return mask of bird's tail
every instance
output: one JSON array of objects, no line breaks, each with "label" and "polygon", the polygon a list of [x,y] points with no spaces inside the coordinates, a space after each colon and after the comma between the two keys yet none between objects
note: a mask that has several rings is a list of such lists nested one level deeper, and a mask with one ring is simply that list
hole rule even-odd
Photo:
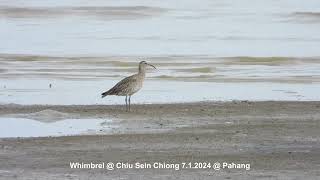
[{"label": "bird's tail", "polygon": [[108,91],[106,92],[105,92],[101,94],[102,98],[103,98],[108,95]]}]

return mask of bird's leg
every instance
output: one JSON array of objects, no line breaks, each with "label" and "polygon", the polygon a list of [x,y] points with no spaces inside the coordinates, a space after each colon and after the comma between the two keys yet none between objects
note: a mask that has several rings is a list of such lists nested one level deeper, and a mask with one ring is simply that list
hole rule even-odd
[{"label": "bird's leg", "polygon": [[131,104],[131,96],[129,96],[129,110],[130,112]]},{"label": "bird's leg", "polygon": [[128,111],[127,104],[127,95],[125,99],[126,105],[126,111]]}]

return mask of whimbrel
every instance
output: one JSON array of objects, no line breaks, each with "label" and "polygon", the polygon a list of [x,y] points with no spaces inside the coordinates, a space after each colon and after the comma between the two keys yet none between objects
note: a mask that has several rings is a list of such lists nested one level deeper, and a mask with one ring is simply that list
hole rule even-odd
[{"label": "whimbrel", "polygon": [[141,61],[139,64],[139,71],[138,73],[131,76],[125,78],[119,82],[113,87],[109,90],[101,94],[103,98],[108,95],[125,96],[126,107],[126,111],[130,110],[131,100],[131,96],[135,93],[139,91],[142,87],[145,77],[146,70],[147,64],[155,69],[156,69],[154,65],[149,64],[145,61]]}]

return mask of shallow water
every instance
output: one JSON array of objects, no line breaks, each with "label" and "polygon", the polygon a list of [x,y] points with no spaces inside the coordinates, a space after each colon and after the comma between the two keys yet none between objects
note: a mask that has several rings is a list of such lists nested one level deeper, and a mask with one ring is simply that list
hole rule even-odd
[{"label": "shallow water", "polygon": [[[318,93],[320,88],[320,84],[306,84],[266,83],[262,82],[252,83],[227,83],[205,82],[160,81],[147,80],[144,85],[141,91],[132,96],[132,103],[166,103],[183,102],[206,101],[220,101],[243,100],[252,100],[256,101],[269,100],[294,100],[301,101],[320,100]],[[0,103],[5,104],[9,103],[22,104],[63,104],[67,105],[78,104],[125,104],[124,97],[111,96],[101,99],[101,93],[114,85],[118,81],[114,80],[83,80],[79,81],[67,80],[37,80],[8,80],[6,83],[8,87],[0,89]],[[52,83],[52,88],[49,88],[49,83]]]},{"label": "shallow water", "polygon": [[[316,57],[311,58],[285,57],[223,57],[201,56],[156,56],[146,59],[151,63],[157,67],[157,70],[149,69],[147,76],[155,80],[189,81],[208,82],[268,82],[305,83],[320,82],[320,58]],[[97,57],[66,57],[44,56],[8,55],[0,55],[1,63],[0,72],[1,78],[22,79],[20,78],[39,79],[72,79],[76,80],[113,78],[117,80],[137,72],[138,56],[119,56]]]},{"label": "shallow water", "polygon": [[320,34],[320,6],[318,0],[311,0],[303,2],[296,0],[277,0],[259,1],[241,0],[237,1],[225,0],[212,1],[208,0],[191,0],[179,2],[157,0],[153,1],[140,0],[108,1],[101,0],[87,1],[78,1],[70,0],[64,1],[38,0],[23,1],[19,0],[9,1],[5,0],[0,2],[0,38],[2,42],[0,46],[0,53],[48,55],[62,56],[69,55],[176,55],[212,55],[220,57],[235,56],[319,56]]},{"label": "shallow water", "polygon": [[107,125],[112,121],[108,121],[101,119],[69,119],[53,122],[47,123],[49,122],[42,122],[34,120],[21,118],[0,118],[0,138],[9,137],[32,137],[55,136],[60,136],[82,134],[86,134],[99,133],[100,131],[107,132],[112,128]]},{"label": "shallow water", "polygon": [[[284,0],[252,1],[248,0],[230,1],[191,0],[180,2],[166,1],[126,0],[120,1],[88,0],[74,1],[32,0],[28,1],[16,0],[2,0],[0,6],[0,103],[80,104],[123,103],[120,97],[111,97],[106,100],[99,99],[99,94],[124,77],[136,72],[138,62],[143,59],[155,65],[159,70],[150,70],[147,75],[149,81],[143,89],[134,99],[139,103],[215,100],[319,100],[315,93],[319,89],[320,79],[320,56],[319,52],[320,42],[320,5],[318,0],[311,0],[304,2],[297,0]],[[47,89],[50,83],[55,88]]]}]

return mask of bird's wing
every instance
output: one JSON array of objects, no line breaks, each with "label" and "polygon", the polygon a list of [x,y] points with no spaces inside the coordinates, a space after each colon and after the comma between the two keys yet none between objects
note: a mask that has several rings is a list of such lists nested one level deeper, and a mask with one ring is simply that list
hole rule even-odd
[{"label": "bird's wing", "polygon": [[109,90],[106,92],[102,94],[107,95],[111,95],[119,93],[120,91],[124,91],[125,90],[132,84],[136,83],[137,79],[136,79],[135,75],[133,75],[128,77],[127,77],[123,79],[119,82],[113,87]]}]

